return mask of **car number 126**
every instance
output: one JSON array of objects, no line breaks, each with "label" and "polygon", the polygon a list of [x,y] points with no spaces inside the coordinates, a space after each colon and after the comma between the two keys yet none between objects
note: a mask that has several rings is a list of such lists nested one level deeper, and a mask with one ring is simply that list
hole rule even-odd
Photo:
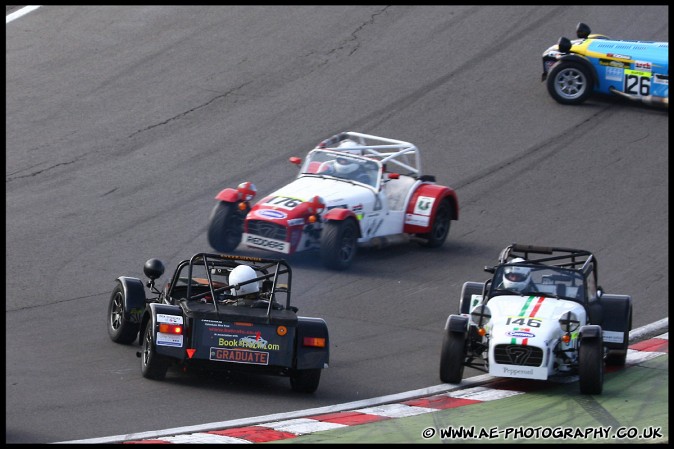
[{"label": "car number 126", "polygon": [[630,70],[625,70],[624,85],[624,91],[628,94],[638,96],[650,96],[651,73],[642,71]]}]

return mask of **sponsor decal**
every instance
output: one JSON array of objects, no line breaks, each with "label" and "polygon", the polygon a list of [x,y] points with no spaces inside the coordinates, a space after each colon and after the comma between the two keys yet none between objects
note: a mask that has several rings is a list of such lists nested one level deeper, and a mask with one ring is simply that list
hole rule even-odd
[{"label": "sponsor decal", "polygon": [[535,334],[526,331],[514,330],[516,331],[512,331],[506,332],[506,336],[507,336],[515,338],[531,338],[535,337]]},{"label": "sponsor decal", "polygon": [[287,218],[287,214],[283,212],[275,210],[269,209],[262,209],[264,210],[257,211],[257,215],[268,218],[273,219],[283,219]]},{"label": "sponsor decal", "polygon": [[422,216],[411,214],[406,214],[405,219],[405,224],[407,224],[425,227],[429,225],[430,220],[428,216]]},{"label": "sponsor decal", "polygon": [[264,238],[249,234],[245,233],[244,238],[245,243],[249,246],[279,252],[288,253],[290,246],[288,242],[272,239]]},{"label": "sponsor decal", "polygon": [[623,78],[623,72],[624,74],[623,68],[607,67],[606,69],[605,76],[606,80],[622,82]]},{"label": "sponsor decal", "polygon": [[412,213],[419,215],[423,215],[427,216],[431,214],[435,198],[426,196],[419,196],[415,205],[414,212]]},{"label": "sponsor decal", "polygon": [[602,337],[604,342],[617,343],[623,343],[624,341],[624,332],[603,330],[602,333]]},{"label": "sponsor decal", "polygon": [[516,376],[533,375],[535,370],[531,369],[518,369],[506,367],[502,367],[504,375],[512,376]]},{"label": "sponsor decal", "polygon": [[648,72],[652,71],[652,65],[650,62],[644,61],[635,61],[634,64],[634,69],[637,70],[648,71]]},{"label": "sponsor decal", "polygon": [[170,315],[164,314],[157,314],[157,321],[158,323],[179,324],[183,324],[183,317],[181,316]]},{"label": "sponsor decal", "polygon": [[650,78],[651,74],[651,72],[638,70],[625,70],[625,74],[637,78]]},{"label": "sponsor decal", "polygon": [[654,74],[653,82],[656,84],[668,85],[668,75]]},{"label": "sponsor decal", "polygon": [[599,62],[600,65],[609,67],[626,69],[625,68],[630,68],[630,64],[626,62],[604,59],[600,59]]},{"label": "sponsor decal", "polygon": [[631,59],[631,56],[627,55],[617,54],[609,53],[608,52],[607,57],[611,58],[622,59]]},{"label": "sponsor decal", "polygon": [[287,225],[290,226],[300,226],[305,224],[305,220],[302,218],[294,218],[296,219],[291,219],[287,221]]},{"label": "sponsor decal", "polygon": [[271,344],[266,340],[262,338],[258,335],[257,337],[249,336],[238,338],[218,338],[217,342],[218,346],[230,348],[262,349],[272,351],[277,351],[281,349],[279,344]]},{"label": "sponsor decal", "polygon": [[209,359],[213,361],[218,361],[239,363],[263,365],[268,365],[269,361],[269,353],[260,351],[256,351],[237,349],[231,349],[212,347],[211,346],[210,351]]},{"label": "sponsor decal", "polygon": [[158,346],[183,347],[183,335],[177,335],[158,332],[156,338],[156,345]]}]

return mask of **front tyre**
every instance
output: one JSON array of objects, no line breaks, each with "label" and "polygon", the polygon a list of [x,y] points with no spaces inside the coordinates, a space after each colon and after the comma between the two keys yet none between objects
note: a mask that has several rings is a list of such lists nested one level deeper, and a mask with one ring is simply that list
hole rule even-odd
[{"label": "front tyre", "polygon": [[338,270],[343,270],[349,267],[356,255],[358,234],[358,225],[352,218],[340,221],[329,221],[323,224],[323,228],[321,233],[320,252],[322,261],[327,268]]},{"label": "front tyre", "polygon": [[553,65],[547,77],[547,89],[552,98],[559,103],[569,105],[575,105],[583,103],[591,95],[593,88],[593,79],[587,68],[577,62],[571,62],[561,61]]},{"label": "front tyre", "polygon": [[164,379],[170,363],[167,359],[156,353],[153,335],[153,326],[151,322],[148,322],[144,335],[142,346],[141,359],[141,370],[143,377],[155,380],[162,380]]},{"label": "front tyre", "polygon": [[112,293],[109,301],[107,326],[110,339],[114,342],[122,344],[130,344],[135,340],[138,333],[140,324],[131,321],[127,318],[124,307],[125,302],[125,292],[121,284],[118,282]]},{"label": "front tyre", "polygon": [[215,206],[212,211],[209,218],[208,237],[209,244],[217,251],[225,253],[233,251],[240,243],[242,238],[244,217],[243,213],[236,208],[236,204],[222,201],[219,201]]},{"label": "front tyre", "polygon": [[601,394],[603,389],[604,366],[603,351],[603,346],[601,338],[594,338],[582,339],[579,346],[579,376],[580,392],[583,394]]},{"label": "front tyre", "polygon": [[290,382],[292,390],[301,393],[312,393],[316,391],[320,381],[321,369],[307,369],[303,370],[292,370],[290,374]]},{"label": "front tyre", "polygon": [[423,246],[433,248],[440,247],[445,241],[449,233],[451,224],[452,210],[449,200],[445,198],[439,204],[430,232],[425,234],[419,234],[418,236],[424,240],[419,243]]},{"label": "front tyre", "polygon": [[449,383],[460,383],[463,377],[466,346],[466,333],[451,332],[447,330],[444,336],[443,341],[440,362],[440,378],[442,382]]}]

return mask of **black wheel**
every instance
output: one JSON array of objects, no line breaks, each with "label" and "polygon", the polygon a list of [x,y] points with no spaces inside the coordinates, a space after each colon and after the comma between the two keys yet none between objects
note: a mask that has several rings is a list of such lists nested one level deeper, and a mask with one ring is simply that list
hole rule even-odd
[{"label": "black wheel", "polygon": [[164,358],[155,351],[153,336],[153,328],[152,323],[148,323],[145,331],[142,345],[141,360],[141,370],[143,377],[155,380],[160,380],[164,379],[169,366],[169,361]]},{"label": "black wheel", "polygon": [[432,248],[439,247],[445,242],[450,230],[452,211],[450,203],[448,199],[443,199],[439,205],[430,232],[425,234],[419,234],[419,237],[423,238],[423,241],[419,243],[423,246]]},{"label": "black wheel", "polygon": [[290,383],[293,391],[304,393],[312,393],[316,391],[320,381],[321,369],[307,369],[303,370],[293,370],[290,375]]},{"label": "black wheel", "polygon": [[109,335],[112,341],[122,344],[130,344],[135,340],[139,330],[139,323],[130,322],[126,317],[124,308],[125,298],[125,293],[121,284],[117,283],[116,287],[114,288],[109,301],[107,326]]},{"label": "black wheel", "polygon": [[581,63],[560,61],[552,67],[547,77],[547,88],[550,95],[558,102],[562,104],[573,105],[583,103],[592,93],[594,83],[592,77],[586,68]]},{"label": "black wheel", "polygon": [[220,252],[232,252],[240,243],[242,238],[243,228],[243,222],[246,214],[236,208],[236,204],[220,201],[215,206],[210,214],[208,232],[208,240],[211,247]]},{"label": "black wheel", "polygon": [[583,394],[601,394],[603,389],[604,365],[603,350],[602,339],[600,337],[596,338],[581,339],[579,347],[579,352],[578,356],[579,362],[579,376],[580,392]]},{"label": "black wheel", "polygon": [[321,258],[325,266],[332,269],[343,270],[350,266],[355,256],[357,248],[358,231],[357,224],[353,219],[348,219],[341,221],[329,221],[324,223],[321,235],[321,241],[320,250]]},{"label": "black wheel", "polygon": [[464,370],[464,362],[466,354],[466,333],[451,332],[447,330],[444,335],[440,361],[440,378],[442,382],[449,383],[460,383],[462,379]]}]

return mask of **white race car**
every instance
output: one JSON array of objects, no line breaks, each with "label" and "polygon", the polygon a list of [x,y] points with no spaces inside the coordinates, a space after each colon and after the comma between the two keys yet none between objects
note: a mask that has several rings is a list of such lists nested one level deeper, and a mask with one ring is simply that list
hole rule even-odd
[{"label": "white race car", "polygon": [[502,251],[497,266],[484,268],[494,276],[485,282],[466,282],[463,286],[458,314],[449,315],[445,325],[440,364],[440,378],[445,383],[461,383],[465,365],[499,377],[546,380],[558,376],[577,376],[582,394],[601,394],[603,387],[604,365],[625,365],[632,320],[632,301],[629,295],[605,294],[597,282],[597,261],[593,254],[585,250],[512,244]]},{"label": "white race car", "polygon": [[453,189],[436,184],[434,175],[422,175],[419,150],[412,143],[355,132],[343,132],[319,143],[304,159],[292,156],[289,160],[301,169],[295,180],[261,199],[251,208],[251,202],[258,191],[252,182],[243,182],[236,188],[225,188],[215,198],[217,202],[210,216],[208,231],[209,243],[215,250],[226,253],[234,250],[242,242],[249,247],[290,255],[301,251],[318,250],[325,267],[340,270],[349,268],[359,246],[380,246],[412,240],[428,247],[440,247],[449,233],[451,220],[457,220],[459,213],[458,199]]}]

